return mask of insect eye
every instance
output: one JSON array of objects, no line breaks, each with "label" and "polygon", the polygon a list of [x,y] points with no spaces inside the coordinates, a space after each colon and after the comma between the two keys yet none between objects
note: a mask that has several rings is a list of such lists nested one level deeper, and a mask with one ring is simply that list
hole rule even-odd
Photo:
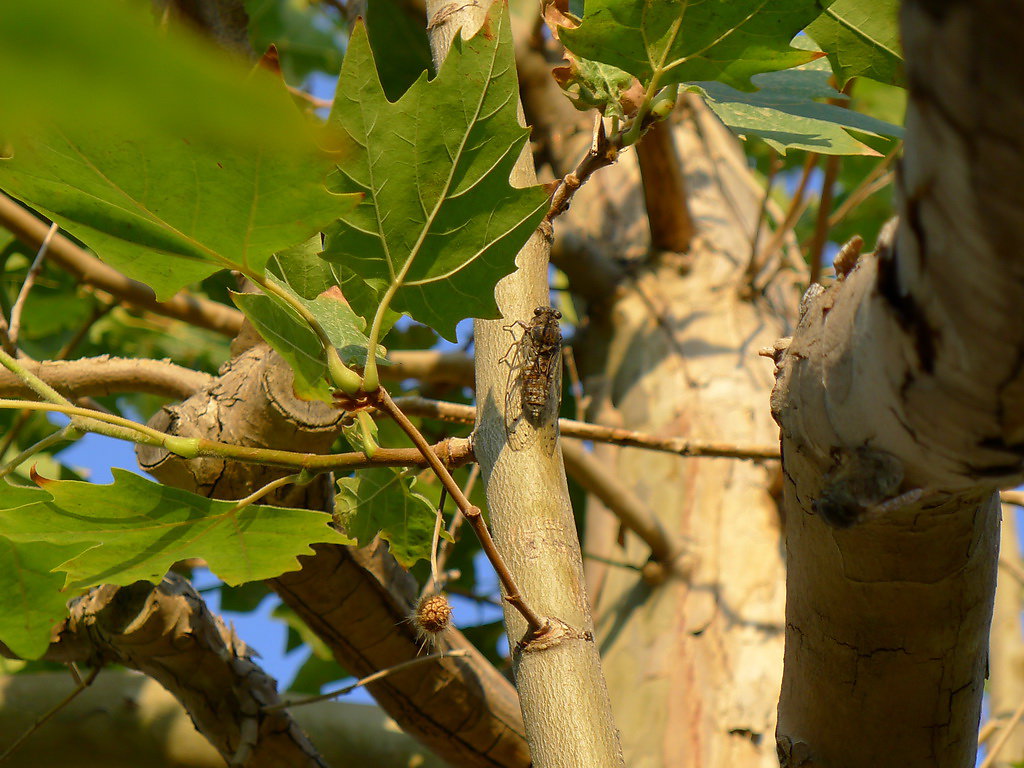
[{"label": "insect eye", "polygon": [[562,318],[562,314],[559,310],[554,310],[553,312],[553,316],[557,319],[561,319]]},{"label": "insect eye", "polygon": [[534,311],[535,316],[539,316],[543,313],[544,309],[543,307],[536,307]]}]

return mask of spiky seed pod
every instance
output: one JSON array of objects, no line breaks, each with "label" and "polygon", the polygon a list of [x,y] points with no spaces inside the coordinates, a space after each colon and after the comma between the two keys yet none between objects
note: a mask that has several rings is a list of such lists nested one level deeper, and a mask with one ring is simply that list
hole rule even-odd
[{"label": "spiky seed pod", "polygon": [[452,609],[447,597],[443,594],[426,595],[420,599],[411,618],[417,634],[420,639],[432,645],[451,625]]}]

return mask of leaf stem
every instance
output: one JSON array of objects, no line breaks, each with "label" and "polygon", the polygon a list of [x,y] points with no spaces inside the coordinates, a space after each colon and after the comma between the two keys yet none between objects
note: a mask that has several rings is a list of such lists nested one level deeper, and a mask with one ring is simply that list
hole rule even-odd
[{"label": "leaf stem", "polygon": [[73,441],[81,435],[81,431],[69,424],[61,429],[43,438],[17,455],[0,470],[0,479],[5,478],[32,456],[62,442]]},{"label": "leaf stem", "polygon": [[[206,456],[314,472],[337,471],[384,466],[422,466],[425,460],[420,449],[378,449],[370,459],[362,451],[339,454],[311,454],[222,443],[202,438],[183,438],[167,434],[114,415],[78,407],[32,401],[0,399],[0,409],[23,409],[33,411],[52,411],[78,416],[86,415],[97,424],[82,429],[129,441],[173,450],[167,445],[169,441],[187,441],[190,447],[189,458]],[[459,465],[473,459],[468,440],[454,440],[448,439],[431,448],[435,454],[440,451],[446,453],[450,464]],[[99,422],[129,425],[123,432]]]},{"label": "leaf stem", "polygon": [[302,473],[297,473],[278,478],[269,482],[248,496],[238,501],[229,513],[234,514],[255,503],[268,494],[277,489],[285,485],[297,483],[301,480],[308,482],[313,479],[311,475],[307,478],[303,477]]},{"label": "leaf stem", "polygon": [[452,497],[475,532],[483,550],[499,578],[505,593],[504,599],[522,615],[528,626],[530,634],[539,633],[548,623],[532,609],[522,595],[512,574],[495,545],[479,508],[471,503],[443,463],[416,427],[393,401],[386,389],[380,387],[371,398],[373,404],[393,418],[421,452],[448,493]]},{"label": "leaf stem", "polygon": [[370,350],[376,350],[380,338],[383,325],[383,320],[393,298],[401,284],[405,273],[404,269],[401,276],[391,282],[380,301],[372,322],[369,337],[367,358],[363,373],[363,386],[366,392],[374,392],[380,387],[379,376],[377,368],[376,357]]},{"label": "leaf stem", "polygon": [[430,661],[439,660],[443,658],[462,657],[467,656],[469,652],[465,650],[456,650],[442,653],[437,653],[422,657],[411,659],[373,673],[361,679],[354,683],[337,690],[297,700],[286,700],[276,704],[265,706],[262,711],[268,713],[293,707],[306,705],[343,696],[357,688],[379,680],[404,669]]}]

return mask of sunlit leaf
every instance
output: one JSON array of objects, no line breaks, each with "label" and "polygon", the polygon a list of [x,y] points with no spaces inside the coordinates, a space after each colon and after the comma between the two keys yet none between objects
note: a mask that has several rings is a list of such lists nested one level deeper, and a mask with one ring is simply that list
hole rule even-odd
[{"label": "sunlit leaf", "polygon": [[417,560],[429,558],[435,519],[435,512],[432,503],[414,489],[414,479],[399,470],[388,468],[358,470],[353,477],[339,479],[336,497],[336,513],[345,532],[358,541],[359,546],[367,546],[378,534],[389,542],[390,553],[404,566],[411,567]]},{"label": "sunlit leaf", "polygon": [[[102,485],[69,481],[42,481],[45,498],[35,498],[31,504],[0,509],[0,534],[17,545],[42,542],[62,546],[77,546],[84,550],[56,566],[66,575],[66,586],[74,590],[102,583],[129,584],[139,580],[158,581],[176,561],[194,557],[204,559],[212,571],[229,585],[270,577],[298,568],[297,555],[313,553],[309,545],[316,542],[351,543],[349,539],[330,528],[330,517],[317,511],[252,505],[237,510],[235,502],[213,500],[179,489],[154,483],[137,475],[114,468],[114,484]],[[2,495],[12,493],[9,486]]]},{"label": "sunlit leaf", "polygon": [[887,84],[902,85],[904,77],[898,22],[898,2],[894,0],[836,0],[819,17],[806,28],[806,32],[827,54],[841,89],[851,77],[863,76]]},{"label": "sunlit leaf", "polygon": [[572,53],[579,57],[612,65],[637,77],[645,87],[697,81],[719,81],[741,90],[751,90],[750,78],[755,74],[785,69],[805,63],[821,55],[789,47],[793,37],[818,16],[832,0],[642,0],[585,0],[583,21],[578,28],[560,28],[558,37]]},{"label": "sunlit leaf", "polygon": [[391,307],[435,328],[446,338],[454,339],[456,322],[467,317],[496,317],[498,313],[492,290],[498,280],[515,269],[514,258],[545,213],[547,197],[541,186],[518,190],[509,184],[510,173],[529,135],[517,122],[517,81],[507,10],[498,3],[483,31],[467,42],[457,38],[437,78],[429,82],[423,75],[397,103],[390,103],[383,92],[363,26],[355,27],[345,59],[329,123],[343,135],[338,148],[342,158],[333,185],[338,192],[362,194],[362,202],[328,230],[324,257],[351,270],[376,294],[359,295],[343,284],[345,296],[360,315],[371,316],[385,291],[393,291]]}]

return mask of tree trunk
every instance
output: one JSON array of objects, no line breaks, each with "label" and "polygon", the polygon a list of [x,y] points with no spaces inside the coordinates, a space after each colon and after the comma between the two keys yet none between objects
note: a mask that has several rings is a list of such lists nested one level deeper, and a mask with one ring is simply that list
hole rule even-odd
[{"label": "tree trunk", "polygon": [[1021,3],[905,2],[902,18],[910,89],[905,156],[900,169],[900,222],[847,277],[805,302],[806,311],[787,351],[781,352],[772,409],[783,430],[788,571],[787,646],[778,735],[784,765],[969,766],[974,763],[998,553],[999,512],[995,488],[1021,482],[1024,329],[1018,311],[1024,296],[1024,230],[1020,125],[1024,70],[1018,65],[1024,13]]}]

